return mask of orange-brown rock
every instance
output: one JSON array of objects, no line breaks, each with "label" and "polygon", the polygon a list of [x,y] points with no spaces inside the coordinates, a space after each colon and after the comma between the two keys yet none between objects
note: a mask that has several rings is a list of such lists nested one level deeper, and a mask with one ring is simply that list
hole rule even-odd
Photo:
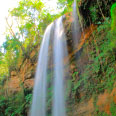
[{"label": "orange-brown rock", "polygon": [[7,93],[8,94],[12,94],[10,95],[17,93],[15,92],[19,92],[21,90],[20,83],[20,79],[16,76],[11,77],[13,78],[9,78],[11,79],[7,81],[4,87],[4,88]]},{"label": "orange-brown rock", "polygon": [[93,98],[89,99],[91,100],[87,100],[82,102],[78,104],[76,104],[72,106],[72,111],[67,115],[70,116],[94,116],[93,113],[94,115],[94,111],[95,109],[93,103],[94,99],[93,101]]},{"label": "orange-brown rock", "polygon": [[106,90],[104,93],[99,95],[98,98],[97,105],[99,106],[99,110],[105,112],[109,115],[111,115],[110,109],[111,105],[112,102],[116,103],[116,86],[115,88],[116,83],[115,82],[114,87],[111,93],[110,93]]},{"label": "orange-brown rock", "polygon": [[24,86],[24,87],[29,89],[33,88],[34,84],[34,79],[27,79],[26,81],[25,79]]},{"label": "orange-brown rock", "polygon": [[[80,106],[77,106],[78,111],[77,109],[77,115],[78,115],[82,116],[80,115],[87,116],[92,116],[92,114],[94,111],[93,98],[91,98],[88,102],[86,101],[85,103],[85,101],[82,103],[78,105]],[[76,116],[76,114],[74,115]]]},{"label": "orange-brown rock", "polygon": [[[18,71],[12,71],[10,75],[11,75],[11,76],[7,82],[5,83],[4,88],[7,92],[9,94],[13,94],[21,90],[21,88],[24,88],[22,87],[32,89],[34,84],[34,77],[37,63],[38,51],[39,48],[37,47],[33,49],[30,54],[30,58],[26,58],[20,61],[23,61],[21,62],[20,62]],[[23,84],[24,86],[21,85]]]},{"label": "orange-brown rock", "polygon": [[[111,106],[112,102],[116,103],[116,86],[115,88],[116,83],[115,82],[113,90],[110,92],[107,90],[105,90],[105,92],[98,95],[97,100],[98,101],[94,101],[94,98],[92,97],[88,100],[86,100],[86,99],[81,102],[77,103],[72,106],[71,106],[70,110],[72,107],[72,112],[71,110],[68,114],[68,116],[73,116],[71,115],[76,116],[94,116],[95,114],[96,106],[94,106],[94,103],[97,105],[100,112],[104,112],[110,116],[112,116],[111,112],[110,111]],[[83,92],[81,96],[80,95],[81,99],[83,96]]]},{"label": "orange-brown rock", "polygon": [[114,87],[110,95],[112,98],[113,96],[113,100],[116,105],[116,84],[115,82]]},{"label": "orange-brown rock", "polygon": [[91,26],[86,29],[82,32],[80,41],[77,47],[77,49],[75,49],[70,55],[69,53],[69,58],[70,60],[72,56],[81,49],[84,44],[88,39],[96,28],[97,26],[92,24]]},{"label": "orange-brown rock", "polygon": [[104,93],[99,95],[98,98],[97,104],[99,108],[100,111],[102,112],[103,111],[110,115],[110,107],[111,99],[112,99],[110,95],[106,90]]},{"label": "orange-brown rock", "polygon": [[16,76],[17,75],[16,71],[12,71],[11,74],[11,76]]}]

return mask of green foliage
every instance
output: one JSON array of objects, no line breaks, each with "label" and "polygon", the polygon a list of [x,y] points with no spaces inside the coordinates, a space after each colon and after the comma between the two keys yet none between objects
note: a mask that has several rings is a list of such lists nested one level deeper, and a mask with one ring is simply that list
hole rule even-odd
[{"label": "green foliage", "polygon": [[111,19],[112,17],[111,29],[114,33],[114,30],[116,33],[116,3],[114,3],[111,8]]},{"label": "green foliage", "polygon": [[109,116],[104,112],[99,112],[94,116]]},{"label": "green foliage", "polygon": [[[110,105],[111,107],[110,108],[111,116],[115,116],[116,112],[116,105],[113,101]],[[99,109],[96,109],[96,111],[95,116],[110,116],[104,112],[100,112]]]},{"label": "green foliage", "polygon": [[65,7],[65,9],[70,8],[71,8],[71,4],[72,6],[73,1],[67,0],[58,0],[59,7],[61,8]]},{"label": "green foliage", "polygon": [[[113,53],[113,50],[111,45],[112,41],[112,35],[110,33],[109,26],[110,28],[109,22],[110,21],[106,22],[105,21],[104,25],[101,26],[97,28],[98,34],[96,35],[94,35],[94,39],[95,39],[92,44],[94,44],[91,46],[95,46],[94,51],[92,51],[91,56],[91,60],[94,61],[92,64],[88,65],[87,70],[88,74],[92,80],[90,84],[91,86],[92,84],[93,91],[101,91],[101,92],[106,88],[104,87],[108,88],[112,88],[110,87],[113,86],[115,72],[114,68],[115,70],[115,53]],[[103,29],[104,31],[104,35],[100,35],[103,34]],[[97,83],[92,83],[92,81],[96,82]],[[96,39],[96,43],[95,41]],[[104,36],[105,35],[107,36]]]},{"label": "green foliage", "polygon": [[28,115],[26,113],[30,106],[32,98],[32,94],[28,94],[28,95],[24,97],[21,93],[19,93],[13,96],[6,97],[2,96],[0,96],[0,116],[21,116]]},{"label": "green foliage", "polygon": [[116,46],[112,44],[115,43],[116,43],[115,38],[114,40],[115,37],[110,30],[110,26],[111,24],[109,18],[102,24],[104,25],[100,25],[91,36],[90,39],[92,41],[87,41],[84,46],[85,49],[88,48],[89,59],[88,66],[87,64],[84,68],[84,72],[80,75],[80,79],[74,84],[74,90],[76,91],[80,89],[78,88],[83,88],[83,90],[85,93],[85,97],[90,97],[90,95],[102,93],[106,89],[110,91],[113,89],[113,86],[116,79],[115,74],[115,65],[116,63],[115,58],[116,60],[115,52]]},{"label": "green foliage", "polygon": [[[83,79],[79,80],[78,81],[78,82],[74,84],[74,88],[72,90],[76,92],[77,89],[81,84],[83,80]],[[78,72],[74,72],[72,75],[72,79],[73,77],[72,81],[75,81],[78,76]]]},{"label": "green foliage", "polygon": [[113,116],[115,116],[116,114],[116,105],[113,101],[111,104],[110,111],[112,115]]},{"label": "green foliage", "polygon": [[[64,9],[62,13],[62,15],[68,12],[71,12],[73,8],[72,6],[73,6],[74,1],[73,0],[58,0],[58,6],[59,8],[63,8]],[[76,0],[78,6],[78,3],[80,2],[80,0]],[[78,11],[78,8],[77,8],[77,11]],[[78,14],[79,16],[80,14]],[[79,13],[79,12],[78,12]],[[79,18],[80,18],[80,17]]]},{"label": "green foliage", "polygon": [[2,56],[0,63],[0,80],[4,79],[3,78],[8,76],[8,68],[7,63],[5,57],[6,56]]},{"label": "green foliage", "polygon": [[19,58],[21,57],[22,53],[22,48],[21,50],[22,44],[19,40],[20,39],[14,38],[10,38],[8,35],[6,39],[7,40],[3,45],[3,46],[6,51],[5,56],[4,54],[4,58],[7,64],[8,70],[9,68],[12,72],[12,70],[16,70],[17,67],[15,66],[17,66],[19,62]]},{"label": "green foliage", "polygon": [[91,5],[89,9],[90,11],[90,15],[92,19],[92,22],[96,22],[98,19],[98,14],[97,16],[98,10],[98,6],[96,5],[92,6]]}]

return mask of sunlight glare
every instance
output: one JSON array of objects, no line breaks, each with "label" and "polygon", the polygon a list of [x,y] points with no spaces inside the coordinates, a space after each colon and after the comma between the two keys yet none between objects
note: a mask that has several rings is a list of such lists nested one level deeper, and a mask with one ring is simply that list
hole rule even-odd
[{"label": "sunlight glare", "polygon": [[0,4],[0,47],[2,45],[5,40],[5,36],[4,33],[6,30],[6,20],[5,19],[8,15],[8,10],[17,6],[19,0],[2,0]]},{"label": "sunlight glare", "polygon": [[[5,40],[5,32],[7,31],[6,28],[7,26],[5,18],[8,17],[9,12],[8,14],[9,9],[13,9],[13,8],[17,7],[19,1],[22,1],[20,0],[2,0],[2,2],[0,4],[0,47],[2,45]],[[54,13],[60,12],[57,10],[57,1],[59,0],[42,0],[45,4],[47,10],[52,11],[51,14]],[[14,26],[16,24],[15,20],[13,20]]]}]

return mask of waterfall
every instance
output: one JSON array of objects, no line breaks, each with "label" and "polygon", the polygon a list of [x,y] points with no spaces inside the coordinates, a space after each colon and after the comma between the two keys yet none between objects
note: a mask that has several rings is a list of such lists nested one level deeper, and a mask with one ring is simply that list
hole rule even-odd
[{"label": "waterfall", "polygon": [[41,45],[40,50],[38,61],[36,73],[35,78],[35,84],[34,86],[33,97],[31,111],[30,116],[46,116],[46,93],[47,81],[46,76],[47,78],[48,61],[48,52],[50,37],[50,33],[52,29],[53,25],[53,23],[49,25],[46,30],[44,35],[43,40]]},{"label": "waterfall", "polygon": [[64,80],[63,82],[65,74],[63,73],[65,72],[64,69],[64,58],[67,54],[67,50],[66,37],[65,37],[63,25],[62,21],[62,17],[58,19],[57,18],[55,27],[54,42],[54,89],[53,94],[54,92],[53,99],[53,116],[66,116],[65,109],[64,91]]},{"label": "waterfall", "polygon": [[74,0],[73,7],[73,24],[72,28],[73,32],[72,30],[73,38],[73,40],[74,50],[78,48],[77,47],[79,42],[79,40],[81,36],[80,28],[79,19],[77,13],[77,7],[76,0]]},{"label": "waterfall", "polygon": [[[64,19],[61,17],[58,19],[53,23],[48,26],[45,32],[41,46],[39,55],[38,62],[35,79],[35,84],[33,93],[33,97],[31,109],[30,116],[46,116],[47,114],[46,112],[47,108],[46,110],[47,86],[47,73],[49,61],[49,47],[51,43],[53,43],[53,51],[52,55],[53,59],[53,74],[54,72],[53,79],[54,83],[53,84],[53,100],[52,115],[55,116],[66,116],[65,108],[64,91],[64,75],[65,77],[64,68],[64,57],[68,56],[67,51],[66,38],[64,33],[64,29],[62,21]],[[52,42],[50,43],[50,41],[54,41]]]}]

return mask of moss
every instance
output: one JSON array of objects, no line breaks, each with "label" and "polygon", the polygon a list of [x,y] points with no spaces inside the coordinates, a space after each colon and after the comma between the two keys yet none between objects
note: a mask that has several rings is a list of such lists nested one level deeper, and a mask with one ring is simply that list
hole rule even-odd
[{"label": "moss", "polygon": [[111,29],[114,33],[114,30],[116,33],[116,3],[114,3],[111,8],[111,18],[112,20],[111,25]]},{"label": "moss", "polygon": [[115,116],[116,114],[116,105],[113,101],[111,104],[110,112],[111,111],[112,116]]}]

